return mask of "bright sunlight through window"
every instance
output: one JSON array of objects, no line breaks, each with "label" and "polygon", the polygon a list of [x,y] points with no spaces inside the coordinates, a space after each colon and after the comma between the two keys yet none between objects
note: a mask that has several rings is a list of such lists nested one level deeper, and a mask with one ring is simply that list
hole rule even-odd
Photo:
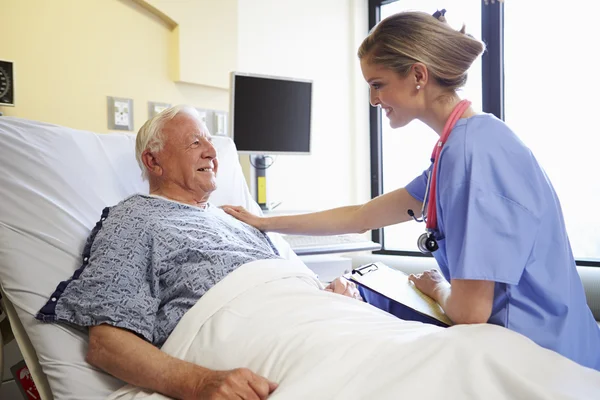
[{"label": "bright sunlight through window", "polygon": [[[419,121],[414,121],[405,127],[397,130],[390,128],[388,119],[384,116],[382,120],[382,137],[383,187],[384,193],[403,187],[429,167],[432,148],[435,144],[438,137],[429,127]],[[451,26],[458,30],[465,24],[467,32],[477,38],[481,38],[481,0],[456,0],[443,2],[427,0],[400,0],[393,3],[386,4],[381,7],[381,19],[401,11],[422,11],[432,14],[442,5],[447,11],[445,17]],[[416,244],[417,238],[426,229],[423,223],[409,222],[384,228],[385,246],[388,250],[418,251]],[[482,97],[481,90],[481,57],[473,65],[469,72],[467,84],[460,94],[462,98],[466,98],[472,101],[474,108],[480,110]]]},{"label": "bright sunlight through window", "polygon": [[600,141],[598,123],[600,82],[597,74],[598,22],[600,3],[583,0],[572,0],[567,3],[540,8],[539,2],[521,1],[505,1],[504,41],[505,61],[505,121],[531,149],[550,179],[560,199],[571,244],[575,258],[581,260],[600,260],[600,216],[597,211],[600,200],[600,180],[598,176],[598,152]]},{"label": "bright sunlight through window", "polygon": [[[597,176],[600,142],[600,131],[597,120],[600,83],[596,71],[596,55],[600,2],[578,0],[540,7],[539,1],[504,1],[504,37],[505,121],[533,152],[552,182],[560,200],[574,255],[577,260],[600,261],[600,215],[597,210],[600,199],[600,180]],[[404,186],[428,167],[431,150],[437,138],[434,132],[420,122],[414,122],[402,129],[392,130],[384,116],[382,133],[383,187],[385,193]],[[434,13],[439,6],[447,9],[446,19],[457,30],[465,22],[468,33],[481,39],[481,0],[444,1],[414,0],[400,0],[381,6],[381,19],[394,13],[407,10],[416,10]],[[424,230],[423,224],[412,222],[384,229],[386,250],[416,251],[416,239]],[[467,85],[460,95],[472,101],[475,108],[481,110],[481,58],[471,68]]]}]

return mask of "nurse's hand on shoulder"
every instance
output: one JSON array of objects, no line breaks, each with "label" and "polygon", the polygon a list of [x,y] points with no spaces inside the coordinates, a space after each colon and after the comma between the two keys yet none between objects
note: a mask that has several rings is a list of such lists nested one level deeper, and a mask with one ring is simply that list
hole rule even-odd
[{"label": "nurse's hand on shoulder", "polygon": [[343,295],[349,297],[354,298],[358,300],[363,301],[357,288],[355,283],[348,280],[340,276],[330,283],[324,290],[327,291]]},{"label": "nurse's hand on shoulder", "polygon": [[437,270],[434,269],[422,272],[421,274],[411,274],[408,279],[414,283],[415,287],[425,294],[437,301],[436,292],[443,288],[447,287],[450,285],[440,273]]},{"label": "nurse's hand on shoulder", "polygon": [[264,218],[258,216],[249,212],[244,207],[238,206],[224,205],[219,208],[222,208],[224,212],[247,224],[252,226],[260,230],[264,230],[265,227],[263,225]]}]

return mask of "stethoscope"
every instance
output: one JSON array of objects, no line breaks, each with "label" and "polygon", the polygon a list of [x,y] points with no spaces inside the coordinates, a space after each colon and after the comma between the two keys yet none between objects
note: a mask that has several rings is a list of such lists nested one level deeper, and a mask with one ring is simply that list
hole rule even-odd
[{"label": "stethoscope", "polygon": [[461,100],[455,107],[451,113],[444,127],[441,135],[432,152],[431,161],[434,165],[428,172],[426,189],[421,210],[422,219],[415,217],[413,210],[407,210],[407,212],[416,222],[425,222],[427,231],[418,237],[417,246],[422,253],[429,254],[439,249],[438,243],[434,236],[434,232],[437,228],[436,188],[437,173],[439,160],[442,149],[456,123],[472,103],[467,100]]}]

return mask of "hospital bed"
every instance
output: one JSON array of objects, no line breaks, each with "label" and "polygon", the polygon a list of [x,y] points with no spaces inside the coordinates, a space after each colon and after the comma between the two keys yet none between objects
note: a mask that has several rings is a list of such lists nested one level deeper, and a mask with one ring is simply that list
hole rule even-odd
[{"label": "hospital bed", "polygon": [[[138,192],[147,193],[148,187],[134,158],[135,134],[99,134],[10,117],[0,117],[0,283],[4,306],[20,349],[44,400],[52,398],[50,386],[56,398],[73,398],[72,393],[95,393],[96,387],[103,387],[102,394],[118,388],[122,383],[104,374],[89,374],[94,369],[84,362],[83,356],[86,346],[86,334],[63,326],[39,323],[34,316],[57,284],[71,275],[77,266],[84,241],[105,206],[114,205],[127,196]],[[210,198],[214,204],[241,204],[256,212],[260,210],[249,194],[233,142],[227,137],[215,137],[214,142],[219,155],[220,171],[217,181],[219,188]],[[275,241],[280,249],[291,252],[282,239],[276,236]]]},{"label": "hospital bed", "polygon": [[[87,335],[85,331],[64,325],[39,323],[34,317],[59,282],[68,278],[79,267],[82,248],[89,232],[99,219],[101,210],[134,193],[149,191],[134,157],[135,136],[128,134],[100,134],[12,117],[0,117],[0,286],[3,304],[16,339],[42,399],[103,399],[123,386],[123,382],[96,369],[85,362]],[[215,204],[239,204],[256,213],[261,211],[249,194],[233,142],[227,137],[213,137],[219,159],[218,188],[209,201]],[[568,383],[573,382],[566,392],[578,394],[600,390],[600,373],[580,367],[561,357],[535,346],[514,335],[507,338],[530,351],[529,357],[556,368]],[[353,343],[354,355],[318,350],[319,358],[328,352],[345,361],[349,368],[354,368],[352,362],[360,361],[361,348],[369,358],[375,357],[367,345],[369,341],[364,339],[360,348]],[[340,309],[346,308],[357,314],[371,312],[368,305],[323,291],[323,296],[337,296]],[[271,238],[285,258],[297,262],[297,257],[279,235],[272,233]],[[308,358],[312,366],[328,360],[311,360],[309,352],[298,355],[298,365]],[[325,394],[328,386],[332,386],[335,369],[330,380],[318,391]],[[347,337],[357,340],[370,332],[358,332]],[[299,393],[311,385],[303,384],[290,392]],[[476,340],[468,339],[460,346],[472,346]],[[548,385],[566,383],[548,378]],[[501,370],[497,366],[488,370],[491,375]],[[348,378],[342,375],[345,387],[350,388]],[[376,330],[377,323],[389,323],[376,320],[372,329]],[[434,367],[425,374],[430,375],[436,372]],[[394,368],[385,365],[385,370],[393,372]],[[408,323],[411,332],[418,328]],[[390,398],[383,394],[372,398]],[[314,378],[322,380],[324,372]],[[547,379],[536,375],[530,379]],[[456,357],[456,350],[447,356]],[[474,371],[465,371],[466,378]],[[354,304],[359,304],[361,308],[354,310]],[[501,330],[491,333],[505,335]],[[419,377],[411,372],[413,381]],[[353,324],[349,319],[345,329]],[[311,379],[305,372],[303,379]],[[335,397],[324,394],[323,398]]]}]

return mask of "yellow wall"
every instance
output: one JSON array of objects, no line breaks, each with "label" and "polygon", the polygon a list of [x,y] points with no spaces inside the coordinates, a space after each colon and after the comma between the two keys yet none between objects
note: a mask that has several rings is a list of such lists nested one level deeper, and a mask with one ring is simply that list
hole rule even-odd
[{"label": "yellow wall", "polygon": [[177,81],[194,83],[221,88],[228,90],[230,85],[230,72],[236,69],[237,55],[237,21],[238,15],[237,0],[190,0],[184,1],[162,0],[132,0],[147,8],[169,21],[173,21],[178,26],[174,40],[180,50],[175,65],[173,79]]},{"label": "yellow wall", "polygon": [[[267,201],[282,202],[280,210],[314,210],[364,202],[369,198],[370,190],[368,102],[368,89],[360,71],[356,50],[367,33],[367,2],[363,0],[310,0],[294,1],[256,0],[238,0],[238,69],[244,72],[313,80],[311,127],[311,155],[278,155],[272,167],[267,170]],[[253,183],[252,172],[248,167],[247,181]]]},{"label": "yellow wall", "polygon": [[[99,132],[108,132],[106,96],[132,98],[134,102],[134,132],[147,120],[147,102],[184,103],[203,108],[229,111],[228,79],[231,70],[272,75],[313,79],[313,154],[309,156],[281,156],[268,172],[274,200],[283,201],[283,209],[314,209],[361,202],[369,198],[368,139],[368,92],[361,76],[355,50],[367,32],[367,2],[363,0],[152,0],[0,0],[0,59],[14,61],[16,78],[16,107],[0,107],[4,114]],[[251,187],[254,181],[247,154],[239,158]]]},{"label": "yellow wall", "polygon": [[[173,82],[171,70],[178,55],[178,47],[174,41],[173,27],[133,1],[125,0],[0,0],[2,39],[0,43],[0,59],[13,61],[15,70],[15,107],[0,107],[4,114],[42,121],[99,132],[108,132],[106,96],[126,97],[134,99],[134,128],[136,132],[147,118],[147,100],[176,104],[184,103],[203,108],[229,110],[229,96],[227,90],[195,84]],[[213,41],[214,37],[198,38],[198,54],[204,53],[202,40]],[[208,53],[204,60],[211,63],[211,57]]]}]

